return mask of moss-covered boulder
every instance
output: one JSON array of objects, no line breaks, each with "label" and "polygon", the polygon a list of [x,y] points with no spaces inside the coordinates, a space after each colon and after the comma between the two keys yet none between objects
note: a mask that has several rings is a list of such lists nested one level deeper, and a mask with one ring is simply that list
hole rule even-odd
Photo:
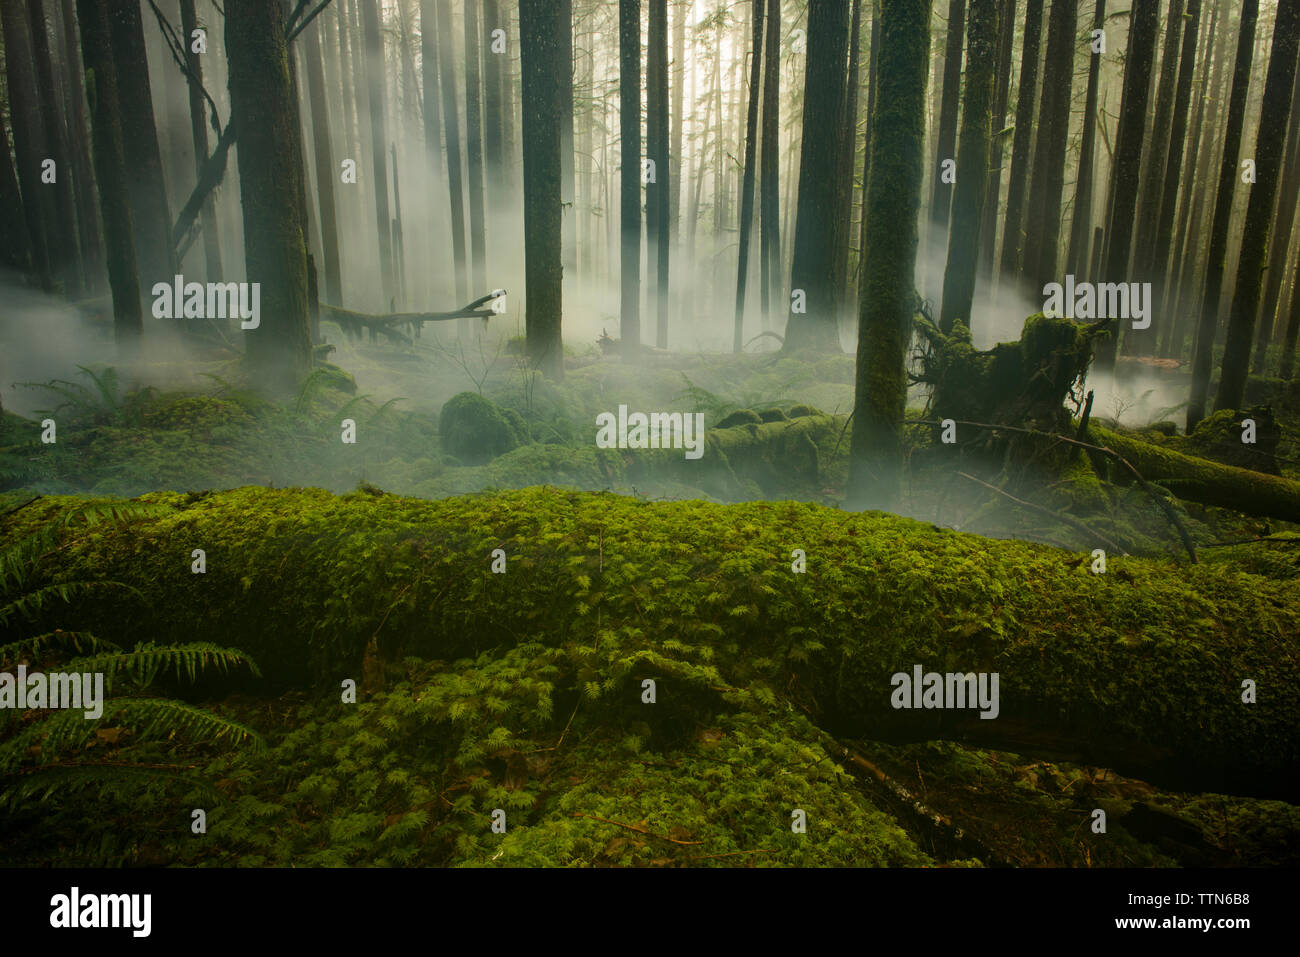
[{"label": "moss-covered boulder", "polygon": [[[1276,454],[1283,433],[1269,406],[1255,406],[1240,410],[1220,410],[1200,421],[1187,437],[1187,452],[1229,465],[1276,475],[1280,474]],[[1242,441],[1249,435],[1246,422],[1253,423],[1253,442]]]},{"label": "moss-covered boulder", "polygon": [[462,392],[447,401],[441,411],[439,421],[440,442],[443,450],[468,465],[482,464],[517,447],[522,440],[506,413],[492,401],[476,393]]},{"label": "moss-covered boulder", "polygon": [[790,419],[826,414],[820,410],[810,405],[799,403],[791,407],[787,414]]},{"label": "moss-covered boulder", "polygon": [[715,428],[724,429],[749,424],[759,424],[764,421],[758,413],[748,409],[739,409],[728,414],[718,421]]},{"label": "moss-covered boulder", "polygon": [[775,408],[762,410],[758,413],[759,417],[762,422],[776,422],[787,421],[788,417],[782,410]]}]

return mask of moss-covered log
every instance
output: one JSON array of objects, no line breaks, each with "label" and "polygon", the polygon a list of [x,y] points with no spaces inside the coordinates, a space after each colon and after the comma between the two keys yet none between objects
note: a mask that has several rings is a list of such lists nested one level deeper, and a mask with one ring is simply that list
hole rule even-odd
[{"label": "moss-covered log", "polygon": [[1300,482],[1264,473],[1222,464],[1196,457],[1094,426],[1089,430],[1098,444],[1108,446],[1127,460],[1149,481],[1166,481],[1170,491],[1181,499],[1234,510],[1250,515],[1300,522]]},{"label": "moss-covered log", "polygon": [[[432,502],[364,492],[340,497],[319,490],[247,488],[217,493],[152,495],[162,514],[123,523],[70,524],[49,568],[55,578],[116,581],[132,587],[99,589],[57,622],[64,628],[89,626],[108,639],[212,640],[249,651],[274,687],[332,687],[360,675],[365,648],[375,635],[380,652],[451,662],[533,641],[560,650],[570,663],[555,681],[554,696],[639,699],[642,677],[658,677],[664,717],[688,730],[715,717],[724,699],[753,707],[803,710],[833,735],[893,741],[945,738],[1105,766],[1167,787],[1284,797],[1300,796],[1299,595],[1291,585],[1227,568],[1113,557],[1106,575],[1090,574],[1088,557],[1042,546],[977,538],[894,517],[784,502],[721,506],[701,502],[645,503],[614,495],[537,489]],[[894,710],[891,677],[917,666],[937,672],[998,672],[1000,713],[988,721],[973,711]],[[1,535],[8,539],[83,503],[49,497],[9,517]],[[206,550],[206,575],[191,573],[194,548]],[[497,547],[506,551],[505,574],[489,570]],[[1256,683],[1258,703],[1242,703],[1245,680]],[[794,549],[806,553],[806,574],[791,570]]]}]

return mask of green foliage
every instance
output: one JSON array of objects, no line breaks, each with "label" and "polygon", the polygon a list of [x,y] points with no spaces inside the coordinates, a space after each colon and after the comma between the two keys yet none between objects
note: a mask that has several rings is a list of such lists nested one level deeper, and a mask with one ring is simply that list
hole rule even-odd
[{"label": "green foliage", "polygon": [[462,392],[448,401],[442,408],[439,421],[439,431],[443,450],[469,465],[481,464],[515,448],[520,442],[520,437],[510,420],[495,403],[476,393]]}]

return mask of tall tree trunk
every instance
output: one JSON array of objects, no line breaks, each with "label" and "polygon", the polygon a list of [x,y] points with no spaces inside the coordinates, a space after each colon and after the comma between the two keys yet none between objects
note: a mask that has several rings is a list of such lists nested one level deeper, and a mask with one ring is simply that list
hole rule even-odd
[{"label": "tall tree trunk", "polygon": [[1185,427],[1189,433],[1205,416],[1228,242],[1228,229],[1232,211],[1246,102],[1254,51],[1254,42],[1259,0],[1242,0],[1239,32],[1222,156],[1211,231],[1209,252],[1205,268],[1205,292],[1202,303],[1194,348],[1191,393]]},{"label": "tall tree trunk", "polygon": [[459,115],[456,94],[456,72],[453,60],[453,48],[450,0],[436,0],[438,7],[438,56],[442,93],[442,107],[447,155],[447,170],[450,201],[453,256],[455,268],[457,302],[465,302],[469,299],[466,249],[464,191],[462,183]]},{"label": "tall tree trunk", "polygon": [[30,242],[25,226],[25,217],[22,198],[10,151],[10,143],[3,112],[0,110],[0,268],[22,273],[30,268]]},{"label": "tall tree trunk", "polygon": [[924,118],[928,65],[931,0],[883,0],[878,80],[882,93],[873,122],[866,216],[863,281],[860,297],[855,398],[846,505],[851,508],[897,509],[900,504],[902,476],[902,431],[907,389],[905,358],[917,302],[914,282],[924,158]]},{"label": "tall tree trunk", "polygon": [[119,351],[129,355],[138,348],[143,328],[141,291],[139,282],[119,111],[116,69],[105,6],[97,0],[77,0],[83,62],[87,77],[93,77],[93,88],[88,89],[91,111],[92,149],[106,252],[106,259],[114,313],[114,335]]},{"label": "tall tree trunk", "polygon": [[[1126,61],[1113,168],[1111,210],[1106,239],[1105,281],[1120,282],[1128,278],[1131,245],[1140,183],[1141,159],[1160,0],[1133,0],[1131,17],[1129,53]],[[1096,365],[1103,370],[1113,368],[1122,317],[1105,317],[1115,324],[1097,351]]]},{"label": "tall tree trunk", "polygon": [[630,360],[638,353],[640,340],[641,178],[641,55],[640,0],[619,0],[620,104],[620,141],[621,159],[620,188],[620,338],[625,359]]},{"label": "tall tree trunk", "polygon": [[651,253],[647,274],[655,278],[656,344],[661,350],[668,347],[669,227],[669,188],[670,168],[668,152],[668,111],[667,0],[649,0],[649,22],[647,62],[647,151],[654,164],[655,177],[646,190],[647,216],[647,243]]},{"label": "tall tree trunk", "polygon": [[791,274],[792,303],[782,351],[789,353],[802,349],[840,351],[835,301],[832,239],[836,197],[835,178],[839,161],[839,125],[846,93],[846,58],[848,38],[848,0],[826,0],[810,7],[808,28],[800,166],[793,260]]},{"label": "tall tree trunk", "polygon": [[[190,75],[187,84],[191,131],[194,154],[196,178],[201,178],[208,158],[208,143],[207,134],[208,112],[202,89],[203,76],[201,58],[194,48],[193,35],[198,26],[194,0],[180,0],[182,38],[185,45],[185,62]],[[201,208],[201,225],[205,255],[206,279],[210,282],[221,281],[223,273],[218,224],[212,195],[210,191]],[[334,304],[341,305],[339,301],[331,299]]]},{"label": "tall tree trunk", "polygon": [[880,42],[881,0],[872,0],[872,27],[867,89],[867,106],[863,138],[863,173],[862,210],[859,226],[859,262],[857,282],[857,292],[860,299],[865,276],[868,219],[866,213],[871,154],[872,135],[876,103]]},{"label": "tall tree trunk", "polygon": [[940,230],[945,229],[949,221],[952,187],[941,174],[944,161],[956,161],[957,129],[959,105],[959,90],[962,76],[963,52],[966,0],[949,0],[942,93],[936,142],[936,154],[932,169],[933,187],[930,208],[930,221]]},{"label": "tall tree trunk", "polygon": [[1002,171],[1005,152],[1003,131],[1006,123],[1010,88],[1016,6],[1016,0],[1002,0],[998,18],[1002,25],[998,59],[998,70],[993,102],[992,129],[994,133],[990,146],[991,150],[984,211],[981,222],[979,269],[981,276],[992,282],[997,230],[997,215],[1000,207]]},{"label": "tall tree trunk", "polygon": [[177,268],[171,240],[171,222],[158,139],[141,17],[140,0],[107,0],[108,18],[113,54],[117,63],[132,66],[116,71],[123,148],[126,165],[128,198],[131,204],[133,231],[142,292],[146,292],[155,282],[171,280]]},{"label": "tall tree trunk", "polygon": [[[1093,37],[1089,35],[1090,65],[1085,101],[1079,162],[1077,170],[1071,229],[1066,259],[1066,271],[1077,276],[1085,270],[1088,264],[1088,245],[1092,227],[1091,213],[1093,190],[1096,127],[1098,122],[1097,108],[1103,53],[1093,48]],[[1106,0],[1095,0],[1092,31],[1104,31]]]},{"label": "tall tree trunk", "polygon": [[1056,281],[1066,154],[1069,137],[1069,120],[1077,19],[1077,0],[1053,0],[1049,21],[1046,61],[1052,68],[1045,69],[1038,120],[1039,130],[1030,190],[1029,215],[1022,269],[1034,292],[1040,291],[1045,284]]},{"label": "tall tree trunk", "polygon": [[21,187],[32,269],[41,288],[49,293],[55,290],[51,260],[55,239],[51,236],[52,204],[49,192],[41,181],[42,171],[41,165],[46,156],[44,128],[41,119],[28,33],[25,5],[18,0],[5,0],[0,5],[5,44],[7,89],[17,165],[17,174]]},{"label": "tall tree trunk", "polygon": [[[355,34],[351,27],[350,6],[358,0],[337,0],[338,4],[341,81],[341,98],[343,103],[345,138],[344,157],[355,159],[360,157],[359,115],[360,103],[359,94],[362,81],[362,68],[357,54]],[[349,77],[353,78],[353,83],[348,82]]]},{"label": "tall tree trunk", "polygon": [[760,163],[761,269],[763,328],[768,331],[781,294],[781,265],[779,168],[780,126],[779,78],[780,62],[780,0],[767,0],[767,29],[763,89],[762,124]]},{"label": "tall tree trunk", "polygon": [[294,121],[294,101],[282,8],[278,0],[226,0],[225,40],[228,53],[232,119],[237,125],[239,171],[247,281],[260,284],[260,325],[245,332],[246,351],[253,381],[265,390],[282,391],[292,388],[311,368],[312,357],[308,311],[307,255],[300,197],[304,191],[302,183],[300,128]]},{"label": "tall tree trunk", "polygon": [[842,118],[837,125],[839,131],[838,166],[834,181],[835,185],[834,216],[832,220],[832,282],[833,308],[837,324],[845,311],[844,304],[847,293],[848,264],[853,207],[853,186],[857,136],[859,57],[858,53],[861,30],[861,12],[862,0],[853,0],[849,41],[849,61]]},{"label": "tall tree trunk", "polygon": [[482,73],[483,79],[485,124],[483,134],[486,180],[490,195],[488,206],[490,212],[501,213],[504,209],[504,196],[506,185],[504,176],[505,164],[502,116],[503,104],[502,96],[503,74],[500,63],[508,55],[508,47],[500,54],[494,50],[493,30],[503,29],[499,0],[483,0],[483,13],[481,49],[485,51]]},{"label": "tall tree trunk", "polygon": [[531,361],[547,378],[560,379],[564,374],[561,330],[562,302],[561,225],[561,165],[560,132],[564,85],[560,72],[563,30],[557,5],[551,0],[520,0],[524,163],[524,219],[526,275],[526,348]]},{"label": "tall tree trunk", "polygon": [[683,150],[683,130],[685,115],[683,108],[683,98],[685,86],[685,33],[686,21],[693,5],[677,2],[674,7],[672,33],[672,68],[670,116],[671,136],[669,179],[669,226],[671,246],[675,254],[680,242],[680,217]]},{"label": "tall tree trunk", "polygon": [[[444,176],[440,126],[442,118],[438,76],[437,31],[435,7],[436,0],[420,0],[421,44],[421,74],[424,109],[423,122],[426,151],[432,163],[435,182]],[[488,0],[490,4],[497,0]]]},{"label": "tall tree trunk", "polygon": [[1290,127],[1287,137],[1286,162],[1278,198],[1270,246],[1264,298],[1261,305],[1252,372],[1261,374],[1265,371],[1267,349],[1274,337],[1274,317],[1280,306],[1280,293],[1287,271],[1287,258],[1297,206],[1300,205],[1300,70],[1293,87],[1290,116]]},{"label": "tall tree trunk", "polygon": [[[1184,156],[1193,77],[1196,65],[1196,52],[1201,12],[1200,0],[1188,0],[1177,84],[1167,159],[1162,181],[1163,193],[1149,265],[1149,271],[1153,285],[1152,305],[1164,303],[1179,187],[1191,190],[1192,184],[1181,182],[1179,176]],[[1152,345],[1157,343],[1154,335],[1166,335],[1175,322],[1172,315],[1161,313],[1161,328],[1153,332]]]},{"label": "tall tree trunk", "polygon": [[91,148],[91,137],[86,112],[85,90],[77,34],[77,23],[73,0],[60,0],[61,40],[65,96],[67,102],[68,138],[75,169],[74,187],[85,281],[87,293],[96,293],[102,288],[104,264],[101,227],[98,202],[95,193]]},{"label": "tall tree trunk", "polygon": [[52,208],[55,218],[49,231],[50,243],[49,250],[51,271],[62,284],[66,296],[79,299],[84,293],[83,269],[73,188],[75,174],[63,119],[60,101],[56,93],[55,78],[43,0],[28,0],[28,19],[31,32],[37,91],[48,158],[54,161],[53,201]]},{"label": "tall tree trunk", "polygon": [[478,27],[477,0],[466,0],[464,11],[464,28],[466,71],[466,113],[468,193],[469,203],[472,290],[471,295],[482,295],[489,291],[487,282],[484,198],[484,175],[480,80],[480,53],[481,39]]},{"label": "tall tree trunk", "polygon": [[1268,65],[1254,157],[1257,173],[1251,189],[1244,226],[1235,287],[1230,310],[1220,383],[1215,402],[1215,410],[1237,409],[1242,406],[1262,288],[1262,275],[1265,264],[1272,216],[1277,195],[1300,44],[1300,0],[1279,0]]},{"label": "tall tree trunk", "polygon": [[383,39],[380,21],[380,0],[359,0],[366,53],[366,69],[371,137],[371,173],[374,185],[375,217],[379,248],[383,304],[388,307],[396,293],[391,238],[391,220],[389,208],[387,162],[385,65]]},{"label": "tall tree trunk", "polygon": [[1035,93],[1037,86],[1043,5],[1043,0],[1027,0],[1020,76],[1018,87],[1011,162],[999,273],[1003,280],[1009,281],[1019,276],[1022,259],[1024,210],[1029,175],[1028,168],[1033,129]]},{"label": "tall tree trunk", "polygon": [[302,32],[303,52],[306,63],[312,124],[317,193],[320,211],[319,229],[324,260],[325,296],[327,303],[337,306],[342,306],[340,257],[333,182],[334,178],[328,109],[318,30],[318,21],[314,21]]},{"label": "tall tree trunk", "polygon": [[743,324],[745,301],[748,282],[748,260],[753,220],[754,202],[755,159],[760,91],[763,36],[763,0],[754,0],[751,64],[746,126],[743,182],[742,186],[737,279],[734,320],[733,352],[743,352]]},{"label": "tall tree trunk", "polygon": [[980,236],[989,162],[991,119],[990,107],[997,68],[998,22],[998,0],[970,0],[968,55],[962,111],[960,150],[957,159],[957,179],[948,239],[942,303],[939,322],[943,332],[951,332],[958,319],[972,328],[971,312],[975,288]]},{"label": "tall tree trunk", "polygon": [[558,53],[557,75],[560,83],[560,139],[562,226],[562,260],[565,271],[576,271],[577,253],[575,201],[573,54],[573,23],[572,0],[553,0],[559,7],[560,39]]}]

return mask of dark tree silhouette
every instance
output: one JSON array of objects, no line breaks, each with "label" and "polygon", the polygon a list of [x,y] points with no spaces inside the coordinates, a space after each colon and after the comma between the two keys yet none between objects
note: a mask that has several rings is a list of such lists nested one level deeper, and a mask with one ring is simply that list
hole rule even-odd
[{"label": "dark tree silhouette", "polygon": [[453,52],[450,0],[437,0],[438,34],[438,56],[442,93],[442,111],[444,124],[452,232],[452,244],[456,278],[457,302],[469,299],[468,288],[464,198],[462,179],[460,130],[456,88],[456,75]]},{"label": "dark tree silhouette", "polygon": [[[185,61],[188,72],[187,85],[192,140],[194,151],[196,178],[201,178],[208,158],[208,119],[207,106],[202,89],[203,75],[200,55],[196,52],[190,39],[198,26],[194,0],[180,0],[182,34],[185,39]],[[223,273],[218,224],[212,196],[210,192],[202,204],[200,213],[205,257],[206,275],[207,281],[220,281]],[[334,304],[342,304],[338,299],[330,299]]]},{"label": "dark tree silhouette", "polygon": [[966,15],[966,0],[949,0],[942,89],[934,165],[932,169],[933,186],[930,210],[930,220],[941,229],[948,225],[953,188],[951,183],[945,182],[941,172],[941,164],[946,160],[956,160],[957,131],[959,104],[959,90],[962,76],[964,31]]},{"label": "dark tree silhouette", "polygon": [[970,0],[968,56],[962,111],[961,137],[957,162],[957,181],[952,207],[940,318],[940,328],[949,333],[958,319],[970,326],[985,195],[990,144],[991,103],[997,65],[996,49],[998,44],[998,0]]},{"label": "dark tree silhouette", "polygon": [[1277,195],[1300,44],[1300,0],[1279,0],[1270,53],[1254,157],[1258,174],[1250,191],[1234,292],[1230,309],[1220,383],[1215,402],[1215,410],[1236,409],[1242,406],[1261,294],[1272,216]]},{"label": "dark tree silhouette", "polygon": [[1194,347],[1191,391],[1185,428],[1190,432],[1205,416],[1227,250],[1229,222],[1231,218],[1247,93],[1249,87],[1259,0],[1242,0],[1238,41],[1233,70],[1233,80],[1224,136],[1224,144],[1216,194],[1209,249],[1204,276],[1204,293]]},{"label": "dark tree silhouette", "polygon": [[331,149],[327,99],[323,71],[317,21],[307,27],[302,34],[302,54],[306,62],[312,123],[315,169],[317,176],[317,195],[320,211],[319,231],[324,259],[325,297],[327,303],[342,306],[340,255],[334,193],[334,168]]},{"label": "dark tree silhouette", "polygon": [[620,186],[621,279],[620,334],[624,355],[629,358],[637,354],[640,342],[641,168],[640,0],[620,0],[619,10],[620,88],[620,121],[621,163]]},{"label": "dark tree silhouette", "polygon": [[765,55],[762,114],[762,141],[760,154],[761,280],[761,302],[764,330],[770,327],[775,302],[780,298],[781,258],[779,196],[779,77],[781,24],[780,19],[780,0],[767,0]]},{"label": "dark tree silhouette", "polygon": [[1021,255],[1024,239],[1023,231],[1025,204],[1029,178],[1028,166],[1032,141],[1035,97],[1039,64],[1043,0],[1027,0],[1020,77],[1018,86],[1010,172],[1000,262],[1000,276],[1003,281],[1013,281],[1020,273]]},{"label": "dark tree silhouette", "polygon": [[[1071,229],[1066,259],[1066,271],[1077,275],[1085,271],[1088,264],[1087,256],[1092,224],[1091,220],[1097,117],[1097,108],[1103,55],[1100,50],[1093,52],[1091,34],[1089,38],[1090,64],[1085,101],[1079,161],[1076,173],[1076,182]],[[1106,7],[1106,0],[1095,0],[1092,27],[1093,32],[1104,29]]]},{"label": "dark tree silhouette", "polygon": [[24,5],[14,0],[6,0],[0,7],[0,18],[3,22],[5,45],[7,87],[19,182],[21,187],[32,269],[42,289],[53,292],[54,286],[50,250],[53,240],[49,235],[52,209],[49,192],[41,182],[41,164],[46,154]]},{"label": "dark tree silhouette", "polygon": [[741,211],[734,323],[733,352],[740,353],[743,348],[743,321],[748,278],[748,263],[754,215],[755,158],[759,108],[764,14],[763,5],[766,0],[753,0],[751,57],[744,160],[744,172],[741,196]]},{"label": "dark tree silhouette", "polygon": [[472,295],[477,296],[489,291],[487,280],[484,181],[483,133],[480,85],[480,48],[482,44],[478,21],[477,0],[466,0],[464,11],[464,27],[466,78],[466,148],[469,208]]},{"label": "dark tree silhouette", "polygon": [[384,304],[389,303],[396,292],[389,206],[387,164],[386,106],[383,35],[380,27],[379,0],[359,0],[363,27],[371,138],[371,174],[374,187],[375,213]]},{"label": "dark tree silhouette", "polygon": [[533,365],[549,378],[562,379],[564,372],[561,332],[562,307],[560,126],[562,103],[560,70],[562,29],[557,5],[551,0],[520,0],[524,166],[524,218],[526,277],[526,348]]},{"label": "dark tree silhouette", "polygon": [[648,277],[654,280],[656,315],[656,344],[660,349],[668,347],[669,230],[670,166],[668,152],[669,131],[668,114],[667,0],[649,0],[648,48],[647,53],[647,151],[653,164],[654,179],[646,185],[648,265]]}]

